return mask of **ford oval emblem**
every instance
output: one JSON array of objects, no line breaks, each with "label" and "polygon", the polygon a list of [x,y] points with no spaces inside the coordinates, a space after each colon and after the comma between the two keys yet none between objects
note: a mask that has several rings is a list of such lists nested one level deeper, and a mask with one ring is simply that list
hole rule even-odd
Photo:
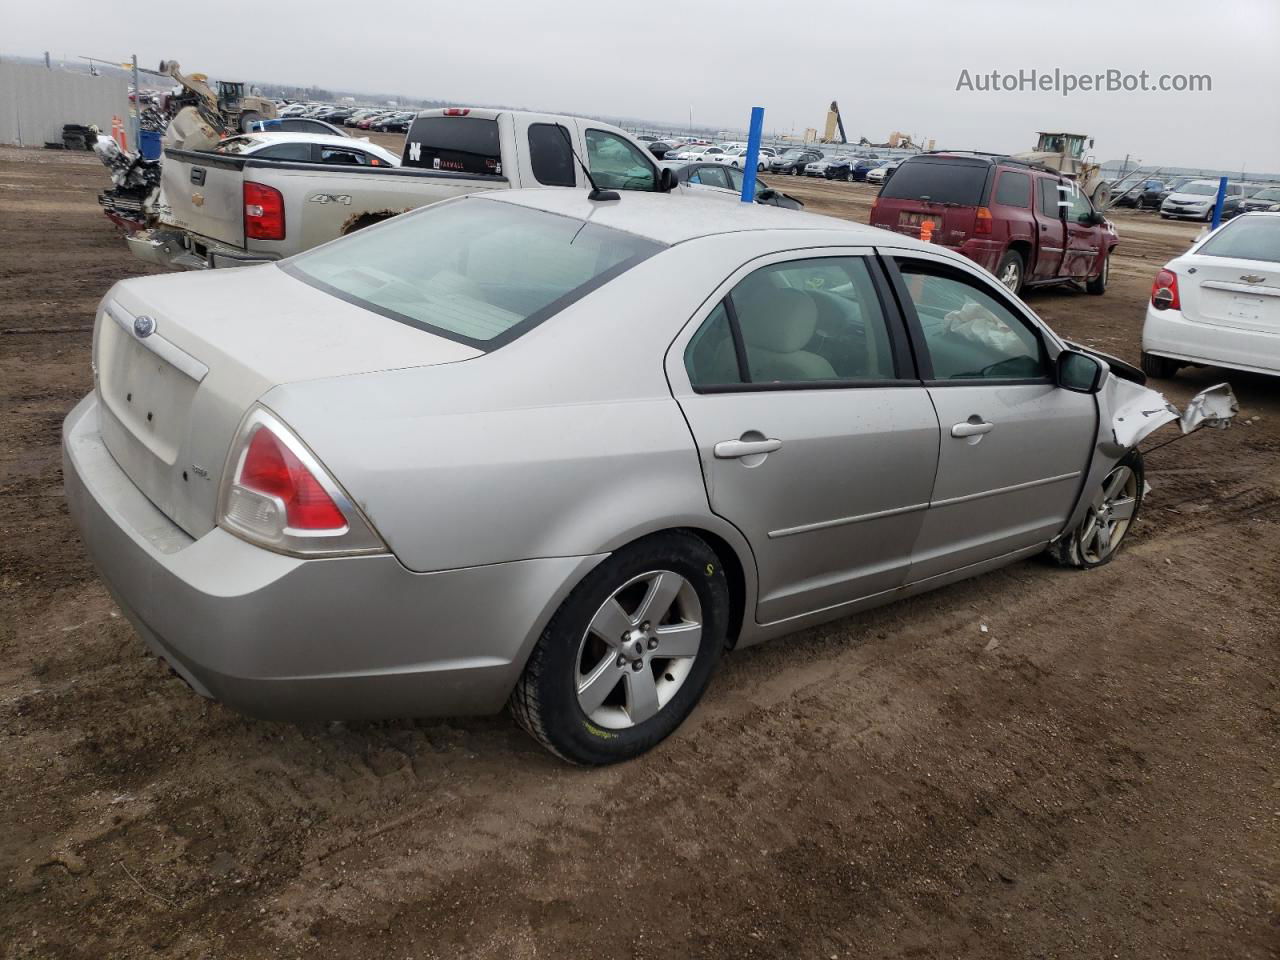
[{"label": "ford oval emblem", "polygon": [[156,323],[152,317],[144,315],[140,315],[135,318],[133,326],[135,335],[139,338],[145,338],[150,336],[156,330]]}]

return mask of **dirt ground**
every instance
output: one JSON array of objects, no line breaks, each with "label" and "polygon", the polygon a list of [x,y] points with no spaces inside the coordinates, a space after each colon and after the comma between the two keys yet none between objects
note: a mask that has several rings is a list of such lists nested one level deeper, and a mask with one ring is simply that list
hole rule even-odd
[{"label": "dirt ground", "polygon": [[[644,759],[606,770],[571,769],[544,754],[507,719],[300,726],[250,721],[193,694],[137,641],[89,567],[62,500],[58,440],[62,416],[89,387],[93,305],[115,280],[142,272],[94,202],[107,174],[91,156],[0,149],[0,956],[7,958],[258,957],[1047,958],[1280,957],[1280,380],[1198,369],[1158,386],[1180,401],[1204,386],[1229,378],[1243,403],[1238,427],[1185,439],[1149,456],[1150,499],[1125,552],[1110,566],[1084,575],[1033,562],[725,658],[705,701],[679,733]],[[1198,229],[1121,211],[1122,245],[1104,298],[1063,290],[1027,294],[1029,303],[1065,334],[1136,362],[1144,301],[1154,271]],[[777,178],[813,210],[864,220],[874,191],[864,186]]]}]

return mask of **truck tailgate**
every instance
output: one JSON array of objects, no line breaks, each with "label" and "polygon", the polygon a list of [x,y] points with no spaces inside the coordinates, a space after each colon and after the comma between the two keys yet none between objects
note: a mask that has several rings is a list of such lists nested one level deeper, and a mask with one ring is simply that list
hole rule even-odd
[{"label": "truck tailgate", "polygon": [[162,222],[181,228],[195,234],[240,248],[244,243],[243,198],[243,174],[244,158],[188,150],[166,149],[162,172],[162,191],[164,207],[161,217]]}]

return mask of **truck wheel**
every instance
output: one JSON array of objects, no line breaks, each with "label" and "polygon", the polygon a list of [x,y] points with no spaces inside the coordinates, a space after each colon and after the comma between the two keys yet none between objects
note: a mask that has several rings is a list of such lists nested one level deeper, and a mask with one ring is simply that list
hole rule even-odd
[{"label": "truck wheel", "polygon": [[1016,251],[1008,249],[1001,259],[996,271],[996,278],[1009,290],[1016,295],[1020,294],[1023,285],[1024,273],[1024,266],[1022,256]]},{"label": "truck wheel", "polygon": [[1105,292],[1109,278],[1109,254],[1105,254],[1103,259],[1103,263],[1099,274],[1094,278],[1087,280],[1086,286],[1086,290],[1089,294],[1096,295],[1101,295]]},{"label": "truck wheel", "polygon": [[1141,355],[1141,367],[1144,373],[1151,377],[1159,379],[1170,379],[1175,376],[1181,365],[1178,361],[1168,358],[1148,353],[1144,351]]},{"label": "truck wheel", "polygon": [[245,133],[250,132],[254,123],[260,122],[262,118],[260,113],[253,111],[248,111],[241,114],[240,119],[240,130]]}]

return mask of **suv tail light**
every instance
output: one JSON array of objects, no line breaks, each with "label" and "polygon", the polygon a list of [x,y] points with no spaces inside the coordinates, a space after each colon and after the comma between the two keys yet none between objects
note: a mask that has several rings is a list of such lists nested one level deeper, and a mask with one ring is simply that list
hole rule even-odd
[{"label": "suv tail light", "polygon": [[990,235],[992,232],[993,220],[991,212],[987,207],[976,207],[974,234],[979,235]]},{"label": "suv tail light", "polygon": [[244,231],[247,238],[266,240],[283,240],[285,236],[285,216],[283,196],[277,189],[251,181],[245,181],[243,185],[244,215]]},{"label": "suv tail light", "polygon": [[1180,309],[1180,303],[1177,279],[1177,274],[1166,268],[1158,272],[1153,282],[1150,299],[1152,304],[1157,310]]},{"label": "suv tail light", "polygon": [[220,496],[219,524],[244,539],[264,547],[286,553],[307,556],[383,552],[387,549],[360,511],[309,450],[279,420],[262,408],[254,408],[244,421],[232,446]]}]

